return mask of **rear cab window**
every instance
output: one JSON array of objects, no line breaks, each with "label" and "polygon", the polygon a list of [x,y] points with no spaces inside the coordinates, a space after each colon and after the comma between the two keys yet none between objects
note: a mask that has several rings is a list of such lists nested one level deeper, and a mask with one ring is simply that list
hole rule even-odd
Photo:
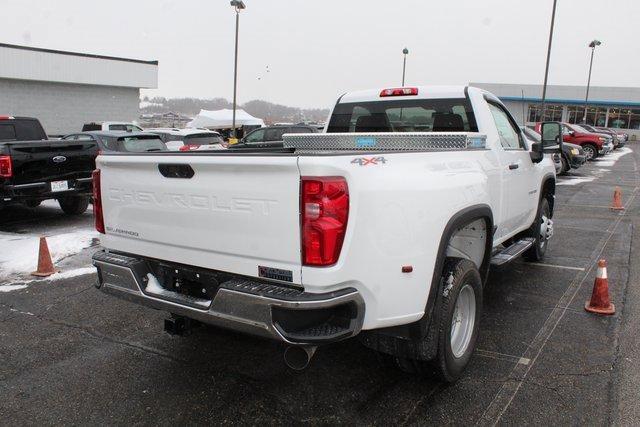
[{"label": "rear cab window", "polygon": [[385,101],[373,101],[338,104],[335,108],[330,120],[327,131],[331,133],[362,132],[477,132],[477,125],[471,104],[467,98],[444,98],[440,99],[408,99]]},{"label": "rear cab window", "polygon": [[0,123],[0,141],[15,141],[16,139],[16,133],[14,125],[10,123]]},{"label": "rear cab window", "polygon": [[109,125],[109,130],[115,130],[132,132],[135,131],[137,132],[142,130],[143,129],[135,125],[127,124],[111,124],[113,125]]},{"label": "rear cab window", "polygon": [[208,133],[203,133],[199,134],[193,134],[184,136],[183,140],[185,145],[192,145],[196,146],[205,145],[212,145],[219,144],[223,143],[223,139],[220,135]]},{"label": "rear cab window", "polygon": [[165,151],[167,150],[166,146],[158,136],[152,135],[147,136],[120,137],[117,142],[119,150],[117,151],[136,152]]}]

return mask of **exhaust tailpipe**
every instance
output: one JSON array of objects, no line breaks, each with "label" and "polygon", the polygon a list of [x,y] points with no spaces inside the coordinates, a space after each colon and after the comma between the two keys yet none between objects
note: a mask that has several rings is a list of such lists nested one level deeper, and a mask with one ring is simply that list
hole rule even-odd
[{"label": "exhaust tailpipe", "polygon": [[284,352],[284,359],[285,363],[290,369],[298,371],[302,371],[309,365],[310,361],[314,354],[318,346],[288,346]]}]

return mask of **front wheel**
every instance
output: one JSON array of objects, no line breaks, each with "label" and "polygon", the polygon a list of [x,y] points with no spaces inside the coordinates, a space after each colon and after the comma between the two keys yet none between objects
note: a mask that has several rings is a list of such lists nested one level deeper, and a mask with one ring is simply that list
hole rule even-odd
[{"label": "front wheel", "polygon": [[593,160],[598,157],[598,151],[596,146],[592,144],[586,144],[582,146],[585,156],[587,160]]},{"label": "front wheel", "polygon": [[79,215],[83,213],[87,210],[89,201],[89,197],[83,196],[68,196],[58,200],[60,207],[66,215]]},{"label": "front wheel", "polygon": [[543,196],[538,209],[538,213],[534,222],[528,232],[529,236],[534,238],[534,242],[531,248],[524,253],[524,258],[528,261],[537,262],[535,261],[540,261],[544,258],[548,244],[548,240],[553,236],[553,222],[551,218],[549,202],[547,198]]}]

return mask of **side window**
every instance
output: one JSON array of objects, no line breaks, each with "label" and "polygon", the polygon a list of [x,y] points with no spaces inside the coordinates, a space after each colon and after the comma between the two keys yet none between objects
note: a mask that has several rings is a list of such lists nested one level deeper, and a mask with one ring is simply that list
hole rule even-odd
[{"label": "side window", "polygon": [[109,125],[109,130],[113,130],[122,131],[128,130],[127,129],[125,125],[118,124],[114,124],[116,125]]},{"label": "side window", "polygon": [[264,140],[265,129],[259,129],[249,134],[246,138],[246,142],[249,143],[253,143],[265,141]]},{"label": "side window", "polygon": [[500,108],[493,104],[489,103],[489,108],[491,112],[498,131],[503,148],[508,149],[522,149],[520,141],[520,135],[505,112]]},{"label": "side window", "polygon": [[62,138],[62,140],[75,140],[79,137],[78,136],[77,134],[73,134],[71,135],[67,135]]},{"label": "side window", "polygon": [[290,128],[284,127],[279,127],[275,128],[271,128],[266,130],[264,134],[264,141],[281,141],[282,139],[282,135]]},{"label": "side window", "polygon": [[310,129],[305,127],[293,127],[288,130],[288,133],[313,133],[313,130]]},{"label": "side window", "polygon": [[94,138],[90,135],[81,134],[79,135],[75,135],[75,138],[73,139],[76,139],[80,141],[94,141]]}]

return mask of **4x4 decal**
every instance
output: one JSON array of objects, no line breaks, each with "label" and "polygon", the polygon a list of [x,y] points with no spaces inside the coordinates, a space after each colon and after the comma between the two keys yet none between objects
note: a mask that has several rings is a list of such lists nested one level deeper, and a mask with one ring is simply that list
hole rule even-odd
[{"label": "4x4 decal", "polygon": [[362,157],[354,158],[351,162],[352,164],[356,164],[360,166],[375,165],[379,165],[386,164],[386,160],[384,157],[380,156],[381,157]]}]

